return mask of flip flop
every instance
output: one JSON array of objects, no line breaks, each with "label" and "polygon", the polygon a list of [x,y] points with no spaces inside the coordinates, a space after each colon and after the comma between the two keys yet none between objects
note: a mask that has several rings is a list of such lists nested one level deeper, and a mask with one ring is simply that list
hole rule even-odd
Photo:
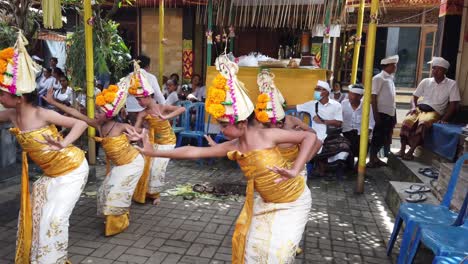
[{"label": "flip flop", "polygon": [[206,186],[205,186],[201,184],[195,184],[194,186],[193,184],[192,190],[196,192],[203,193],[206,191]]},{"label": "flip flop", "polygon": [[423,173],[428,170],[432,170],[431,169],[430,167],[426,167],[424,168],[419,168],[418,171],[419,173]]},{"label": "flip flop", "polygon": [[422,175],[430,178],[437,179],[439,175],[439,173],[432,170],[428,170],[424,171],[423,173],[421,173]]},{"label": "flip flop", "polygon": [[409,188],[405,189],[405,192],[408,193],[412,194],[416,193],[429,192],[430,190],[429,188],[423,185],[415,184],[411,184]]},{"label": "flip flop", "polygon": [[425,194],[419,193],[413,193],[415,194],[410,194],[405,200],[408,202],[412,203],[416,203],[424,201],[428,198],[427,197]]}]

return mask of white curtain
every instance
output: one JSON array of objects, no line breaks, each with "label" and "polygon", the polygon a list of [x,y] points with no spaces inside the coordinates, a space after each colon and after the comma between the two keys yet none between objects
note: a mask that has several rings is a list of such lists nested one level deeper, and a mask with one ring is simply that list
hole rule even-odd
[{"label": "white curtain", "polygon": [[49,60],[51,57],[55,57],[59,60],[58,61],[57,67],[62,68],[60,69],[65,70],[66,54],[66,43],[62,41],[58,41],[46,40],[45,43],[46,43],[47,51],[47,59],[45,62],[45,66],[49,67],[49,63],[48,58]]}]

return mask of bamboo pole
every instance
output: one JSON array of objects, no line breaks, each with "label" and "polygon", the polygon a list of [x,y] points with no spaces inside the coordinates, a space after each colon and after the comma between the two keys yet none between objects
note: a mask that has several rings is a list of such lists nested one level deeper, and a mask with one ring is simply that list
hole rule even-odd
[{"label": "bamboo pole", "polygon": [[165,16],[164,11],[164,0],[160,0],[159,3],[159,54],[159,74],[158,78],[160,86],[161,87],[163,87],[164,63],[164,46],[163,41],[165,33],[164,16]]},{"label": "bamboo pole", "polygon": [[[207,12],[208,16],[208,21],[207,32],[210,32],[212,29],[212,21],[213,5],[212,0],[208,0],[208,8]],[[207,60],[206,62],[207,66],[211,66],[212,50],[212,45],[211,43],[207,43]]]},{"label": "bamboo pole", "polygon": [[365,0],[360,0],[360,6],[359,4],[358,14],[357,29],[354,47],[353,57],[352,64],[351,83],[354,84],[356,83],[357,75],[357,71],[358,67],[360,50],[361,44],[362,32],[363,24],[363,20],[365,5]]},{"label": "bamboo pole", "polygon": [[[323,69],[327,69],[328,67],[329,48],[330,44],[328,43],[324,43],[322,44],[321,59],[321,68]],[[328,1],[327,4],[328,4],[326,8],[325,19],[324,24],[325,28],[324,29],[324,34],[326,29],[330,27],[330,21],[331,9],[333,5],[333,3],[332,1]]]},{"label": "bamboo pole", "polygon": [[[94,80],[93,39],[93,31],[91,23],[92,13],[91,4],[91,0],[83,0],[84,14],[85,43],[85,52],[86,74],[87,114],[90,119],[94,119],[95,112],[94,91]],[[89,164],[94,165],[96,164],[96,151],[94,138],[95,136],[95,129],[89,125],[88,130],[88,160]]]},{"label": "bamboo pole", "polygon": [[359,158],[358,175],[356,189],[356,193],[362,194],[364,191],[364,182],[366,167],[366,160],[368,143],[370,106],[371,100],[371,92],[373,69],[375,50],[376,34],[378,19],[379,0],[372,0],[371,4],[370,21],[367,34],[366,47],[365,61],[364,84],[365,89],[364,94],[363,109],[361,125],[360,145]]}]

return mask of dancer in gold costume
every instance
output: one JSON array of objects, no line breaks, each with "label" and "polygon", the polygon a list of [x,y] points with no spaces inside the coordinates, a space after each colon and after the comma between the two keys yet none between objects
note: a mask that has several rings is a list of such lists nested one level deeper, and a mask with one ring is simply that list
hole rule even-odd
[{"label": "dancer in gold costume", "polygon": [[[144,75],[140,73],[140,67],[136,61],[134,64],[134,72],[129,76],[130,80],[130,86],[129,93],[135,97],[140,105],[146,109],[138,114],[135,126],[138,130],[145,125],[149,128],[151,136],[150,140],[155,149],[166,150],[174,149],[176,144],[176,137],[169,120],[181,114],[185,111],[184,107],[157,104],[151,96],[154,92]],[[160,193],[164,184],[166,169],[169,162],[169,158],[156,157],[158,158],[146,158],[146,166],[150,168],[150,174],[145,174],[140,178],[133,196],[134,201],[141,203],[145,203],[147,197],[153,199],[153,204],[158,204],[160,200]]]},{"label": "dancer in gold costume", "polygon": [[[116,85],[111,85],[96,97],[97,110],[95,119],[91,119],[77,110],[60,103],[53,99],[51,90],[44,99],[50,104],[56,107],[60,110],[74,117],[84,121],[89,125],[97,129],[102,137],[95,137],[96,141],[101,142],[106,156],[106,176],[98,191],[98,215],[105,215],[105,235],[110,236],[123,232],[129,225],[129,210],[133,194],[137,184],[144,170],[144,158],[130,143],[125,133],[133,129],[132,125],[117,122],[115,118],[125,104],[129,83],[129,78],[124,78]],[[110,162],[115,166],[110,169]],[[150,173],[147,168],[146,173]]]},{"label": "dancer in gold costume", "polygon": [[[12,122],[15,127],[11,131],[16,137],[23,150],[23,163],[21,183],[21,203],[18,224],[18,233],[15,263],[58,263],[67,263],[68,234],[69,218],[76,203],[86,183],[89,171],[84,152],[71,144],[83,133],[87,126],[85,122],[61,115],[56,112],[42,108],[36,106],[35,82],[36,72],[41,69],[31,59],[24,46],[27,42],[20,32],[14,48],[8,48],[0,51],[0,102],[7,110],[0,112],[0,122]],[[29,193],[28,163],[27,155],[43,170],[44,175],[33,184],[31,197]],[[58,132],[55,125],[71,129],[66,137],[62,137]]]},{"label": "dancer in gold costume", "polygon": [[[302,131],[289,131],[282,129],[264,129],[252,126],[255,118],[253,114],[254,106],[246,94],[243,84],[236,77],[238,69],[236,64],[230,61],[226,56],[222,55],[216,59],[216,67],[220,73],[214,81],[214,85],[209,89],[206,104],[206,110],[217,119],[221,126],[223,134],[232,140],[215,146],[203,148],[195,147],[184,147],[168,151],[156,150],[151,146],[146,132],[136,136],[144,139],[144,147],[140,150],[146,155],[179,159],[192,159],[227,156],[238,162],[247,180],[246,200],[243,208],[237,220],[232,242],[232,262],[236,264],[241,263],[293,263],[296,250],[301,239],[311,206],[311,195],[303,177],[298,177],[306,162],[313,154],[313,148],[317,140],[315,134]],[[300,144],[301,147],[293,165],[289,167],[286,160],[282,156],[277,145],[286,143],[293,144]],[[259,194],[257,199],[253,196],[255,191]]]}]

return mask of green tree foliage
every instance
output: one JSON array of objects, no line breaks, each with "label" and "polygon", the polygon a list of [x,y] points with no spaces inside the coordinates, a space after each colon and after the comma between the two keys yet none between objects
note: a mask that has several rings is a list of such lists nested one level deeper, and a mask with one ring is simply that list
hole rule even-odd
[{"label": "green tree foliage", "polygon": [[[93,31],[94,66],[94,75],[106,74],[110,74],[111,78],[111,82],[117,82],[123,75],[125,70],[128,68],[131,57],[128,48],[119,34],[118,29],[119,24],[112,20],[108,19],[101,19],[96,16]],[[86,79],[85,46],[85,38],[83,22],[69,39],[70,45],[66,63],[67,67],[71,72],[71,80],[74,86],[85,87]]]}]

